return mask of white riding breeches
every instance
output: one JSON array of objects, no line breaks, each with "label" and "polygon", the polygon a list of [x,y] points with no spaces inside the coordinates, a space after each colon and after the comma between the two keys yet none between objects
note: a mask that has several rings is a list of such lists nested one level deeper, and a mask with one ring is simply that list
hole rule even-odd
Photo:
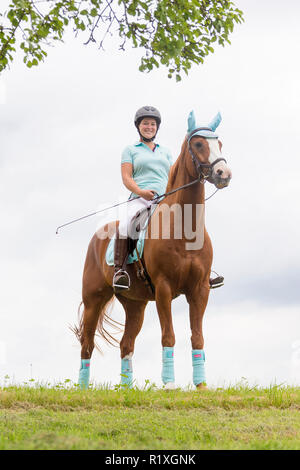
[{"label": "white riding breeches", "polygon": [[157,201],[149,200],[149,201],[141,197],[131,201],[127,203],[124,211],[121,215],[119,222],[119,233],[120,237],[124,237],[127,238],[129,234],[128,235],[128,230],[133,219],[137,212],[151,207],[150,206]]}]

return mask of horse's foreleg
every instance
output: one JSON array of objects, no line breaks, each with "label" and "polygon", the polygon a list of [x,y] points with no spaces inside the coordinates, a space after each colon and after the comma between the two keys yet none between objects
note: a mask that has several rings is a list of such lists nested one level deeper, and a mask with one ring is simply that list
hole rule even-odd
[{"label": "horse's foreleg", "polygon": [[203,317],[207,304],[209,293],[209,287],[203,286],[191,295],[186,297],[189,304],[190,319],[192,351],[193,379],[194,385],[198,388],[204,388],[204,384],[206,380],[205,375],[205,357],[204,348],[203,325]]},{"label": "horse's foreleg", "polygon": [[173,326],[171,309],[172,293],[169,285],[165,280],[161,280],[155,284],[156,300],[156,304],[160,322],[162,334],[162,345],[163,349],[162,354],[162,380],[166,387],[167,388],[174,388],[175,379],[174,368],[174,354],[175,336]]},{"label": "horse's foreleg", "polygon": [[121,357],[121,384],[131,387],[133,382],[132,358],[134,350],[135,339],[140,331],[144,320],[144,311],[148,301],[142,302],[120,297],[117,298],[120,301],[124,308],[126,316],[125,327],[124,333],[120,343]]}]

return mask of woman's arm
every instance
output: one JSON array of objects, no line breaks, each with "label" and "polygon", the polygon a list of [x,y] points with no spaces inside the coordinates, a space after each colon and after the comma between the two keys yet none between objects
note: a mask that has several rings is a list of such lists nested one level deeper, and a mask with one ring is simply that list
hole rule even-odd
[{"label": "woman's arm", "polygon": [[121,169],[122,179],[125,186],[128,190],[144,198],[144,199],[151,200],[154,196],[154,192],[150,190],[142,189],[141,190],[132,177],[133,164],[126,162],[121,164]]}]

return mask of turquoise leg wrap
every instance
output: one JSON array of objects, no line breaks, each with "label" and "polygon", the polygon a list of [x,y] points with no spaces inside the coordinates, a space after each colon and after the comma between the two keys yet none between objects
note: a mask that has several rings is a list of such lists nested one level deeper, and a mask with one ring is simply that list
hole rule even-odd
[{"label": "turquoise leg wrap", "polygon": [[166,384],[170,382],[174,383],[175,381],[174,368],[174,348],[172,347],[163,347],[162,358],[163,365],[162,372],[162,380],[164,384]]},{"label": "turquoise leg wrap", "polygon": [[90,359],[81,359],[81,365],[79,373],[79,385],[82,390],[87,389],[89,385],[90,367]]},{"label": "turquoise leg wrap", "polygon": [[121,383],[122,385],[126,385],[130,387],[132,387],[133,380],[133,376],[132,361],[131,357],[126,357],[122,359],[121,360]]},{"label": "turquoise leg wrap", "polygon": [[205,382],[206,378],[205,377],[205,355],[204,350],[197,349],[193,349],[192,352],[193,377],[193,382],[195,386],[203,382]]}]

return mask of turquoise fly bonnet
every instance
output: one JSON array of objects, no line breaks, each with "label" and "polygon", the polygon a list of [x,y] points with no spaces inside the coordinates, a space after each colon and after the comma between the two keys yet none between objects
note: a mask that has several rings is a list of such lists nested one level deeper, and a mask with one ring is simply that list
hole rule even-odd
[{"label": "turquoise fly bonnet", "polygon": [[188,118],[188,143],[192,137],[196,135],[206,138],[218,138],[218,135],[214,133],[216,129],[219,125],[222,119],[220,112],[217,113],[217,114],[209,124],[205,126],[197,126],[194,111],[191,111]]}]

